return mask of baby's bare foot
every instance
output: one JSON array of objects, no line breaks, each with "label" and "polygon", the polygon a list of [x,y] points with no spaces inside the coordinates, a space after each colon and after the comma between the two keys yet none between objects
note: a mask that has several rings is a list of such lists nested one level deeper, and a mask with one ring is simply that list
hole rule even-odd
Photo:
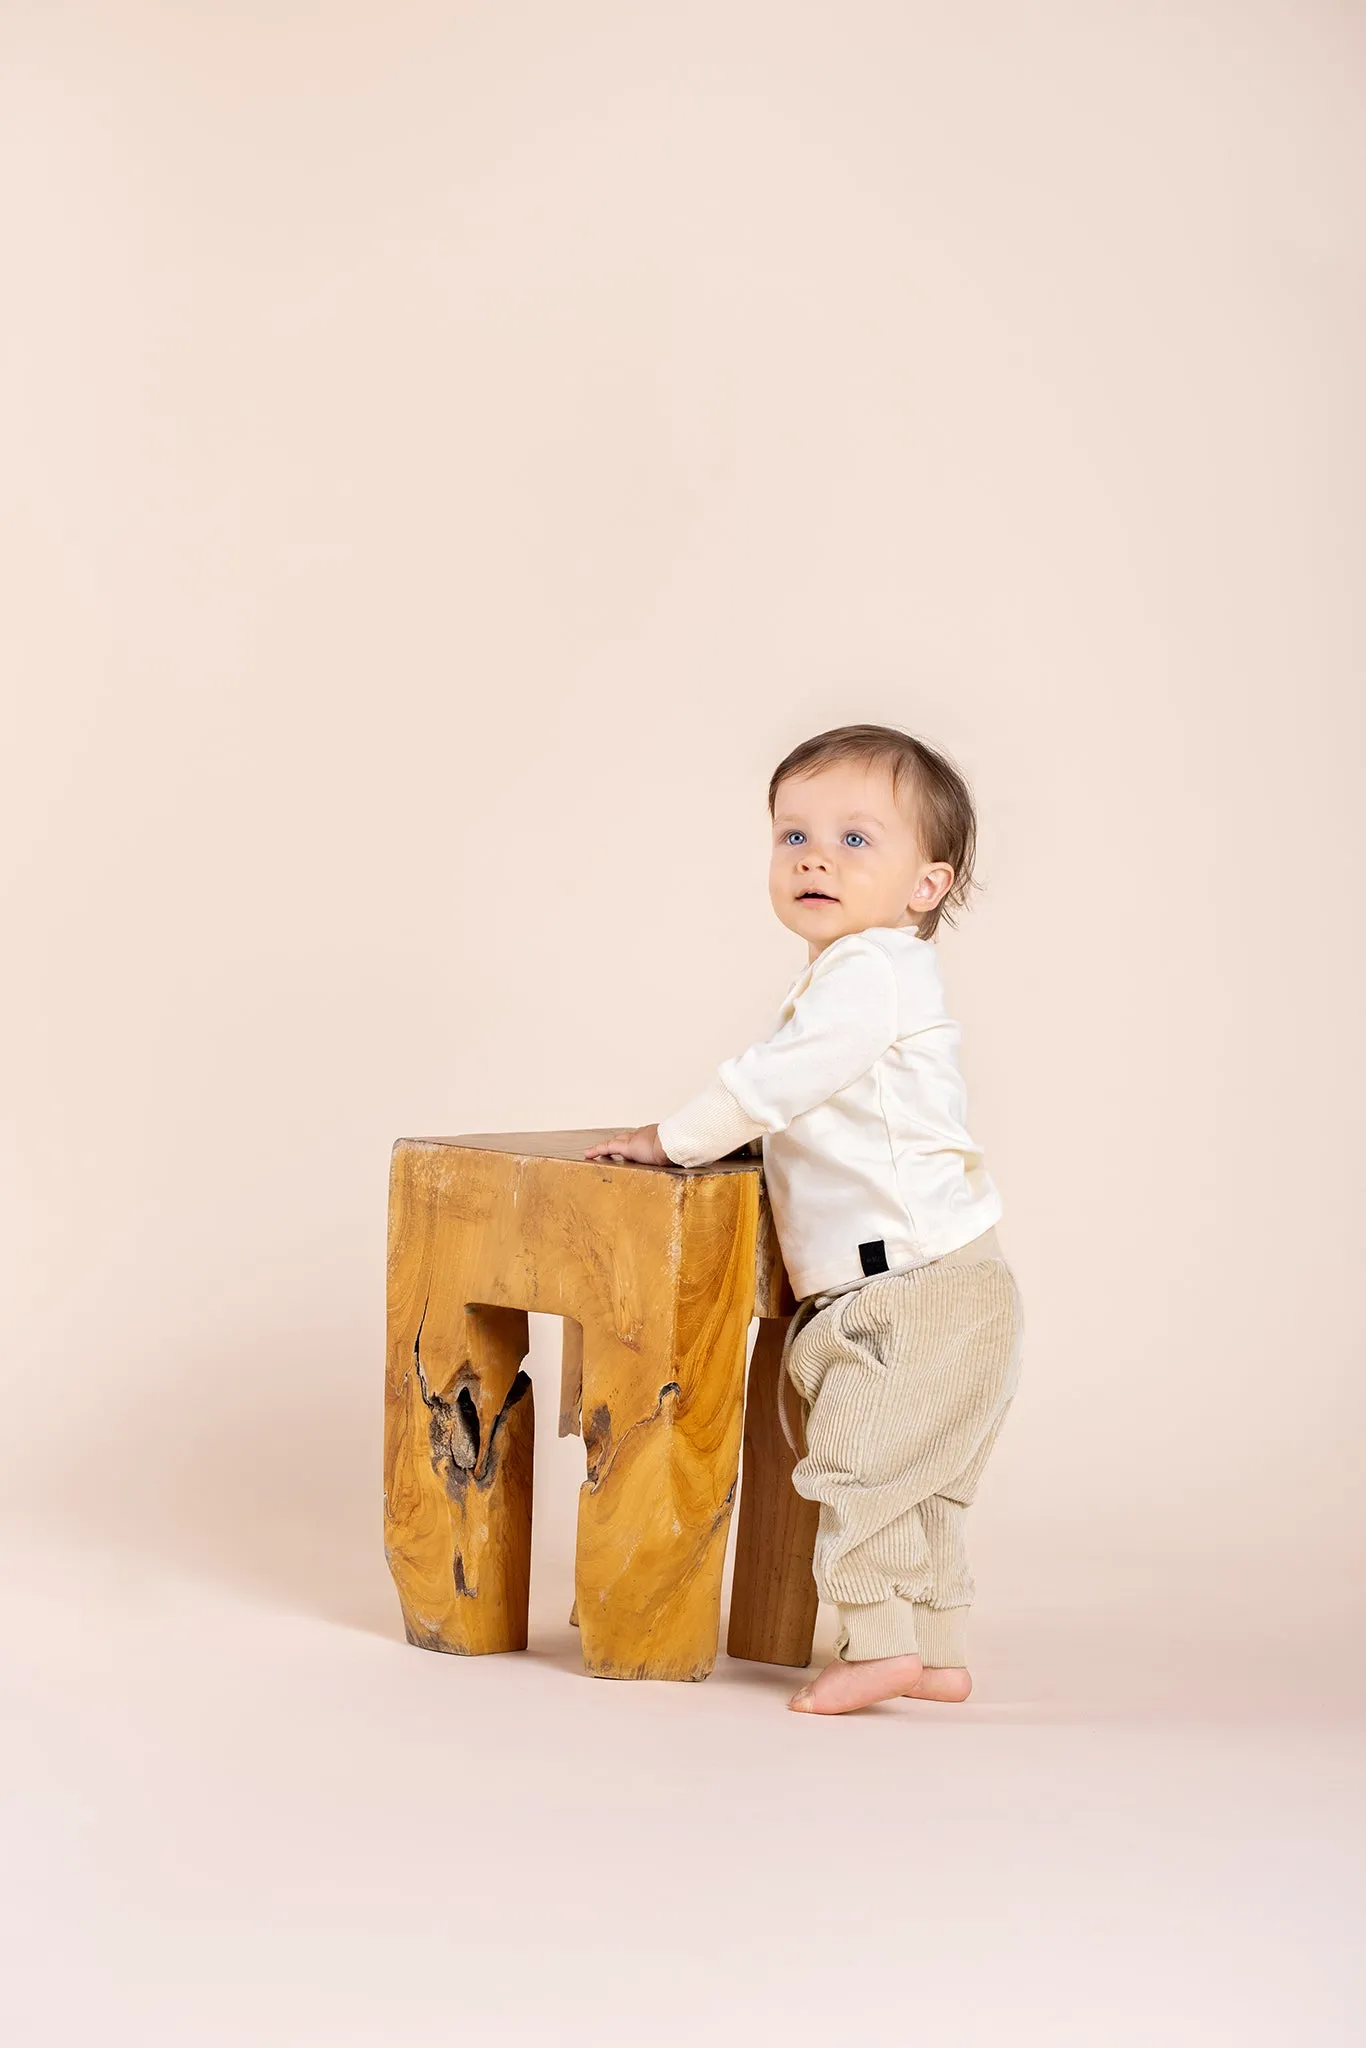
[{"label": "baby's bare foot", "polygon": [[912,1654],[893,1657],[847,1661],[836,1656],[815,1679],[802,1686],[789,1700],[789,1709],[800,1712],[839,1713],[851,1711],[912,1692],[925,1676],[919,1655]]},{"label": "baby's bare foot", "polygon": [[845,1661],[837,1657],[813,1680],[801,1687],[788,1701],[792,1711],[838,1714],[897,1697],[919,1698],[944,1703],[965,1702],[973,1686],[969,1672],[963,1667],[924,1667],[916,1654],[889,1658]]}]

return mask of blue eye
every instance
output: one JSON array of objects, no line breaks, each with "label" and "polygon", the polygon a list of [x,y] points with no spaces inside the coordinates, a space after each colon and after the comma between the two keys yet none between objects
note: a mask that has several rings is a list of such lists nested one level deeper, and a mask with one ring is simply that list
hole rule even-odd
[{"label": "blue eye", "polygon": [[[784,835],[784,844],[789,844],[795,839],[804,837],[799,828],[793,828]],[[865,835],[851,828],[843,837],[856,839],[867,843]]]}]

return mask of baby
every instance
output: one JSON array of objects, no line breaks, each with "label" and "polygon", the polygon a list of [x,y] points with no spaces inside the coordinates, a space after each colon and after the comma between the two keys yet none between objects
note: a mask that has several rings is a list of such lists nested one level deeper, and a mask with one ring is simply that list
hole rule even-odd
[{"label": "baby", "polygon": [[1003,1203],[968,1132],[957,1023],[947,1013],[934,930],[971,888],[977,828],[971,794],[953,765],[898,728],[855,724],[816,735],[785,756],[768,785],[773,831],[769,892],[778,919],[808,944],[808,963],[791,984],[772,1035],[722,1063],[709,1087],[662,1122],[619,1134],[584,1153],[660,1165],[700,1166],[760,1139],[774,1224],[797,1306],[788,1324],[779,1395],[790,1378],[800,1396],[806,1443],[791,1475],[797,1492],[820,1503],[813,1567],[818,1595],[838,1609],[835,1659],[788,1701],[796,1712],[841,1713],[900,1696],[955,1703],[970,1694],[965,1627],[975,1587],[964,1548],[964,1517],[1018,1386],[1023,1336],[1021,1293],[995,1233]]}]

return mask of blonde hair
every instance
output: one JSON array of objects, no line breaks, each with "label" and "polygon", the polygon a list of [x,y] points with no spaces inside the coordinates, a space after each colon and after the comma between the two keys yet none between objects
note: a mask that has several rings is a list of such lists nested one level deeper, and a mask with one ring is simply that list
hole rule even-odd
[{"label": "blonde hair", "polygon": [[955,926],[954,907],[966,907],[970,890],[984,887],[973,875],[977,838],[976,812],[970,786],[949,758],[899,728],[869,724],[854,724],[828,730],[800,743],[783,758],[770,779],[768,794],[770,817],[774,814],[778,787],[785,778],[811,773],[837,761],[858,760],[889,768],[895,800],[901,804],[903,788],[910,792],[910,810],[922,855],[929,862],[946,863],[953,869],[953,881],[941,901],[917,921],[920,936],[929,939],[942,919]]}]

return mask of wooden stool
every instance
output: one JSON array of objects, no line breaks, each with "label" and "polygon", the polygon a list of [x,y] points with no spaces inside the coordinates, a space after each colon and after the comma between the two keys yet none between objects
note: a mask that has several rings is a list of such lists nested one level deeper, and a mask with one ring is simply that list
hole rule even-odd
[{"label": "wooden stool", "polygon": [[585,1670],[600,1677],[703,1680],[715,1666],[728,1521],[736,1497],[749,1323],[758,1315],[743,1425],[744,1471],[727,1647],[730,1656],[801,1667],[810,1661],[817,1603],[811,1563],[818,1512],[789,1482],[794,1460],[777,1423],[777,1375],[787,1320],[796,1306],[773,1228],[756,1146],[701,1168],[651,1167],[581,1155],[617,1129],[399,1139],[390,1169],[384,1515],[387,1554],[411,1644],[464,1655],[527,1647],[534,1431],[532,1383],[520,1366],[529,1349],[528,1311],[564,1317],[559,1435],[582,1432],[588,1471],[579,1495],[574,1606]]}]

